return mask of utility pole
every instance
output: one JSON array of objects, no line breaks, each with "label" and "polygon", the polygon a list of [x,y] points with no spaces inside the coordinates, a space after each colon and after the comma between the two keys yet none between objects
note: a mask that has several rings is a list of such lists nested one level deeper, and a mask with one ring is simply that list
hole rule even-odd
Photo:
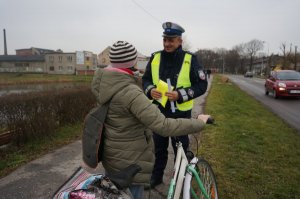
[{"label": "utility pole", "polygon": [[297,70],[297,46],[295,46],[295,64],[294,69]]}]

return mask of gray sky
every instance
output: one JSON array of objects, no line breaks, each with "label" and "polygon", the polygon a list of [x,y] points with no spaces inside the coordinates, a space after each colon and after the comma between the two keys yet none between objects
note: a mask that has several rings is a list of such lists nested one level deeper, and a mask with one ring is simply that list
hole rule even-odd
[{"label": "gray sky", "polygon": [[255,39],[265,41],[264,53],[280,52],[280,46],[283,42],[287,44],[300,45],[300,0],[186,0],[67,0],[0,0],[0,26],[1,30],[0,49],[0,54],[4,54],[3,29],[6,28],[7,45],[9,54],[15,54],[15,49],[35,47],[57,50],[61,49],[65,52],[73,52],[77,50],[87,50],[97,54],[118,40],[125,40],[135,45],[139,52],[148,56],[153,52],[162,49],[162,34],[163,30],[161,24],[166,21],[176,22],[186,29],[184,37],[191,47],[191,51],[206,48],[223,48],[230,49],[235,45]]}]

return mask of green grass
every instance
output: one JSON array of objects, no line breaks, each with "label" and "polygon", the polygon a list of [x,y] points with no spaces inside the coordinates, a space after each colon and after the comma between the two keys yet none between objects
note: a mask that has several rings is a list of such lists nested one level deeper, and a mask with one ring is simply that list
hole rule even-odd
[{"label": "green grass", "polygon": [[[222,81],[220,76],[214,76],[213,84],[207,99],[206,108],[205,112],[213,115],[216,120],[216,125],[207,127],[203,132],[201,138],[201,147],[200,152],[202,156],[210,162],[215,172],[219,186],[220,198],[227,199],[277,199],[300,198],[300,137],[299,133],[284,122],[258,102],[246,94],[233,84]],[[81,123],[71,127],[61,128],[53,137],[39,140],[28,144],[24,146],[19,150],[0,151],[0,177],[4,176],[18,167],[28,162],[76,140],[81,138]]]},{"label": "green grass", "polygon": [[300,198],[300,134],[254,99],[246,94],[233,84],[223,81],[220,76],[215,76],[213,82],[207,101],[205,112],[214,116],[216,120],[216,124],[205,129],[201,137],[201,145],[200,154],[211,163],[216,175],[220,194],[220,198],[227,199],[237,198],[242,199],[273,199]]},{"label": "green grass", "polygon": [[59,129],[53,136],[35,140],[25,145],[18,149],[17,148],[9,147],[6,149],[0,149],[0,178],[8,174],[17,168],[41,156],[59,148],[75,141],[81,138],[82,130],[82,123],[79,123],[73,126],[67,126]]},{"label": "green grass", "polygon": [[85,76],[86,75],[62,75],[42,74],[36,74],[16,73],[0,73],[0,85],[5,85],[33,83],[41,83],[60,82],[91,82],[93,77],[94,76],[89,75]]}]

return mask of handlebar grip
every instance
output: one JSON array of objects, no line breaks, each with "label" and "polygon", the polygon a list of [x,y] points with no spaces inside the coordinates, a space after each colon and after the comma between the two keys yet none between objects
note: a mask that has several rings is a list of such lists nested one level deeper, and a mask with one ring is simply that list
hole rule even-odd
[{"label": "handlebar grip", "polygon": [[215,120],[213,119],[215,118],[209,117],[206,122],[206,124],[214,124]]}]

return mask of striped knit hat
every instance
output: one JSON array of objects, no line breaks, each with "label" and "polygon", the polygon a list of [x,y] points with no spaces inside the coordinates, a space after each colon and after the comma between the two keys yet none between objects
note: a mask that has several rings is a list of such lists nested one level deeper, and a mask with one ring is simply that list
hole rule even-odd
[{"label": "striped knit hat", "polygon": [[118,68],[128,68],[132,67],[136,64],[137,60],[137,51],[133,45],[125,41],[118,41],[114,43],[110,49],[109,54],[110,61],[111,63],[111,67]]}]

